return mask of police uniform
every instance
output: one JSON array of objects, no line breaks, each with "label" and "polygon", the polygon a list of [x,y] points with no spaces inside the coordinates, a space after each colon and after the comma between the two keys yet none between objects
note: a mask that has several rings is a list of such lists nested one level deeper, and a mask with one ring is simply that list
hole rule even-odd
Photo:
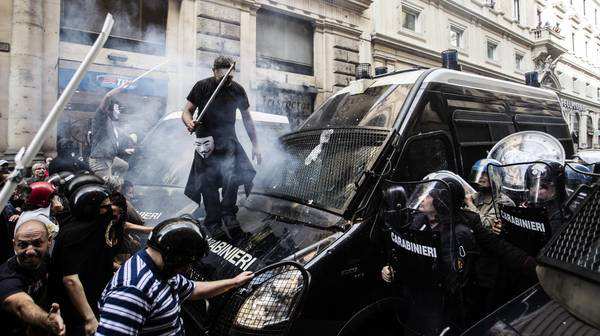
[{"label": "police uniform", "polygon": [[[249,108],[249,102],[245,91],[241,85],[231,80],[230,84],[225,84],[220,90],[204,115],[200,125],[196,130],[196,138],[202,138],[212,136],[214,140],[214,150],[209,157],[203,158],[196,151],[185,190],[185,195],[199,204],[204,201],[206,214],[205,223],[220,223],[221,219],[235,218],[236,211],[237,192],[240,185],[244,185],[247,196],[252,188],[252,181],[256,173],[251,163],[236,136],[235,130],[236,110],[242,111]],[[212,76],[196,83],[186,99],[202,110],[220,82]],[[222,200],[219,194],[219,188],[222,188]]]}]

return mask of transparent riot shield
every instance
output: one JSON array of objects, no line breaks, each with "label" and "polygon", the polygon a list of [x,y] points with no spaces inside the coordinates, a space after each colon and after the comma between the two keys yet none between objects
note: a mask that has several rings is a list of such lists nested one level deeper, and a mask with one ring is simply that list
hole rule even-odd
[{"label": "transparent riot shield", "polygon": [[542,160],[552,160],[564,164],[566,156],[564,149],[559,140],[549,134],[537,131],[525,131],[512,134],[499,141],[490,151],[487,158],[496,160],[504,164],[509,164],[530,162]]},{"label": "transparent riot shield", "polygon": [[[400,209],[385,209],[385,222],[386,248],[391,259],[392,267],[397,270],[401,277],[402,282],[410,287],[437,286],[445,279],[449,272],[453,272],[456,267],[456,253],[454,233],[452,197],[448,183],[442,180],[432,179],[423,181],[407,182],[390,182],[388,188],[402,187],[408,197]],[[390,207],[386,203],[383,207]]]},{"label": "transparent riot shield", "polygon": [[488,173],[490,177],[494,205],[496,209],[496,213],[501,224],[501,237],[510,243],[535,256],[551,237],[552,231],[550,220],[550,212],[554,203],[552,203],[558,192],[558,185],[548,185],[543,177],[542,172],[549,169],[548,163],[537,161],[535,162],[517,163],[498,166],[493,164],[488,167]]}]

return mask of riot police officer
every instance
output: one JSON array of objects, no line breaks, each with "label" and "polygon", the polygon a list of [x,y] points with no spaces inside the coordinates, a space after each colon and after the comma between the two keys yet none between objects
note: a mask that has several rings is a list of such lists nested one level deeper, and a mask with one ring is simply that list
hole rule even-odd
[{"label": "riot police officer", "polygon": [[551,234],[555,234],[562,225],[564,218],[562,207],[566,199],[565,178],[565,173],[564,166],[558,162],[550,160],[543,160],[542,163],[535,163],[528,167],[525,173],[525,184],[528,191],[528,198],[525,204],[526,207],[534,208],[546,211],[551,229]]},{"label": "riot police officer", "polygon": [[[404,329],[406,335],[437,335],[444,331],[448,334],[456,333],[467,324],[468,313],[464,289],[470,277],[471,267],[477,249],[471,232],[465,224],[467,221],[478,220],[477,214],[460,209],[464,204],[465,192],[460,181],[453,177],[445,177],[439,180],[425,180],[417,184],[404,209],[399,210],[403,202],[387,202],[388,206],[396,207],[396,211],[386,210],[386,224],[389,234],[388,238],[390,261],[382,270],[383,279],[399,287],[409,308],[405,313]],[[395,189],[388,189],[384,197],[389,200],[403,198],[394,196],[399,190]]]},{"label": "riot police officer", "polygon": [[[494,204],[494,197],[492,190],[489,172],[490,166],[499,166],[502,164],[498,161],[493,159],[480,159],[472,167],[468,182],[478,191],[477,195],[474,197],[467,197],[465,200],[469,209],[470,210],[479,214],[482,224],[487,228],[491,228],[497,219],[496,208]],[[514,202],[509,198],[503,194],[499,194],[500,198],[496,200],[496,203],[510,205],[514,205]]]}]

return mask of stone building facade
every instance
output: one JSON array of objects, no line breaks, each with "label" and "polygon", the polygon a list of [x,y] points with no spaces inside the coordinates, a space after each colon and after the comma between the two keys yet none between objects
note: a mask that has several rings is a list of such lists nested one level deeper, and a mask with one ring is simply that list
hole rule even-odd
[{"label": "stone building facade", "polygon": [[0,21],[0,152],[9,157],[29,141],[84,57],[101,26],[106,12],[114,14],[116,21],[111,37],[90,69],[58,124],[57,131],[42,148],[47,154],[55,151],[57,138],[73,139],[85,149],[91,117],[105,91],[125,80],[133,78],[155,65],[169,61],[122,94],[130,107],[123,116],[134,131],[142,135],[164,114],[181,108],[194,82],[209,75],[212,61],[219,54],[229,55],[238,62],[236,78],[247,90],[253,110],[287,117],[293,129],[319,104],[354,78],[356,65],[365,62],[395,70],[418,66],[438,67],[442,50],[458,49],[462,70],[521,83],[525,72],[538,69],[543,86],[559,91],[567,119],[578,136],[580,148],[599,147],[600,91],[600,0],[133,0],[125,2],[114,0],[11,0],[0,2],[0,14],[5,20]]},{"label": "stone building facade", "polygon": [[409,68],[417,66],[432,67],[441,65],[440,54],[445,49],[457,49],[463,70],[501,79],[523,82],[525,72],[537,70],[543,86],[556,90],[561,98],[566,118],[576,136],[580,148],[600,148],[599,136],[600,100],[600,0],[389,0],[375,0],[372,6],[371,35],[373,62],[376,66],[386,66],[389,70]]},{"label": "stone building facade", "polygon": [[543,61],[540,57],[537,68],[543,77],[541,79],[544,86],[557,90],[561,99],[565,116],[577,138],[579,147],[583,149],[588,148],[600,148],[600,0],[549,0],[547,1],[536,1],[536,11],[539,16],[539,26],[533,31],[535,36],[546,44],[549,52]]},{"label": "stone building facade", "polygon": [[67,107],[57,127],[57,131],[47,142],[43,149],[47,153],[53,153],[58,138],[75,139],[85,156],[92,116],[105,92],[125,80],[134,78],[157,64],[169,61],[122,94],[128,108],[122,115],[132,131],[142,135],[164,114],[181,108],[190,89],[196,81],[210,75],[210,68],[215,57],[220,54],[228,55],[238,61],[236,79],[247,89],[253,110],[287,117],[293,129],[312,112],[314,107],[353,78],[355,66],[369,49],[361,28],[368,25],[367,10],[371,4],[370,0],[149,0],[134,0],[126,2],[111,0],[84,1],[80,0],[14,0],[0,2],[0,14],[4,19],[0,26],[0,152],[11,158],[17,150],[28,143],[81,62],[100,29],[107,11],[114,15],[116,22],[110,37]]}]

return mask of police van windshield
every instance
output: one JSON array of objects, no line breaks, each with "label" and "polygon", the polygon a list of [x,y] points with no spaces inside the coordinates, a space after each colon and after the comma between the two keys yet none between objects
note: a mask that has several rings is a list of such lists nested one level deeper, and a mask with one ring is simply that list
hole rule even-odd
[{"label": "police van windshield", "polygon": [[269,153],[271,159],[270,166],[260,169],[255,179],[255,190],[261,193],[293,200],[339,214],[343,213],[357,187],[356,183],[362,174],[377,157],[381,148],[385,141],[412,86],[391,84],[369,88],[360,94],[343,93],[331,98],[318,109],[297,132],[282,137],[279,154]]},{"label": "police van windshield", "polygon": [[335,96],[324,103],[318,110],[313,113],[303,125],[300,130],[314,129],[336,127],[378,127],[391,128],[400,110],[400,108],[407,96],[413,84],[405,84],[403,85],[387,85],[370,87],[360,94],[343,93]]}]

